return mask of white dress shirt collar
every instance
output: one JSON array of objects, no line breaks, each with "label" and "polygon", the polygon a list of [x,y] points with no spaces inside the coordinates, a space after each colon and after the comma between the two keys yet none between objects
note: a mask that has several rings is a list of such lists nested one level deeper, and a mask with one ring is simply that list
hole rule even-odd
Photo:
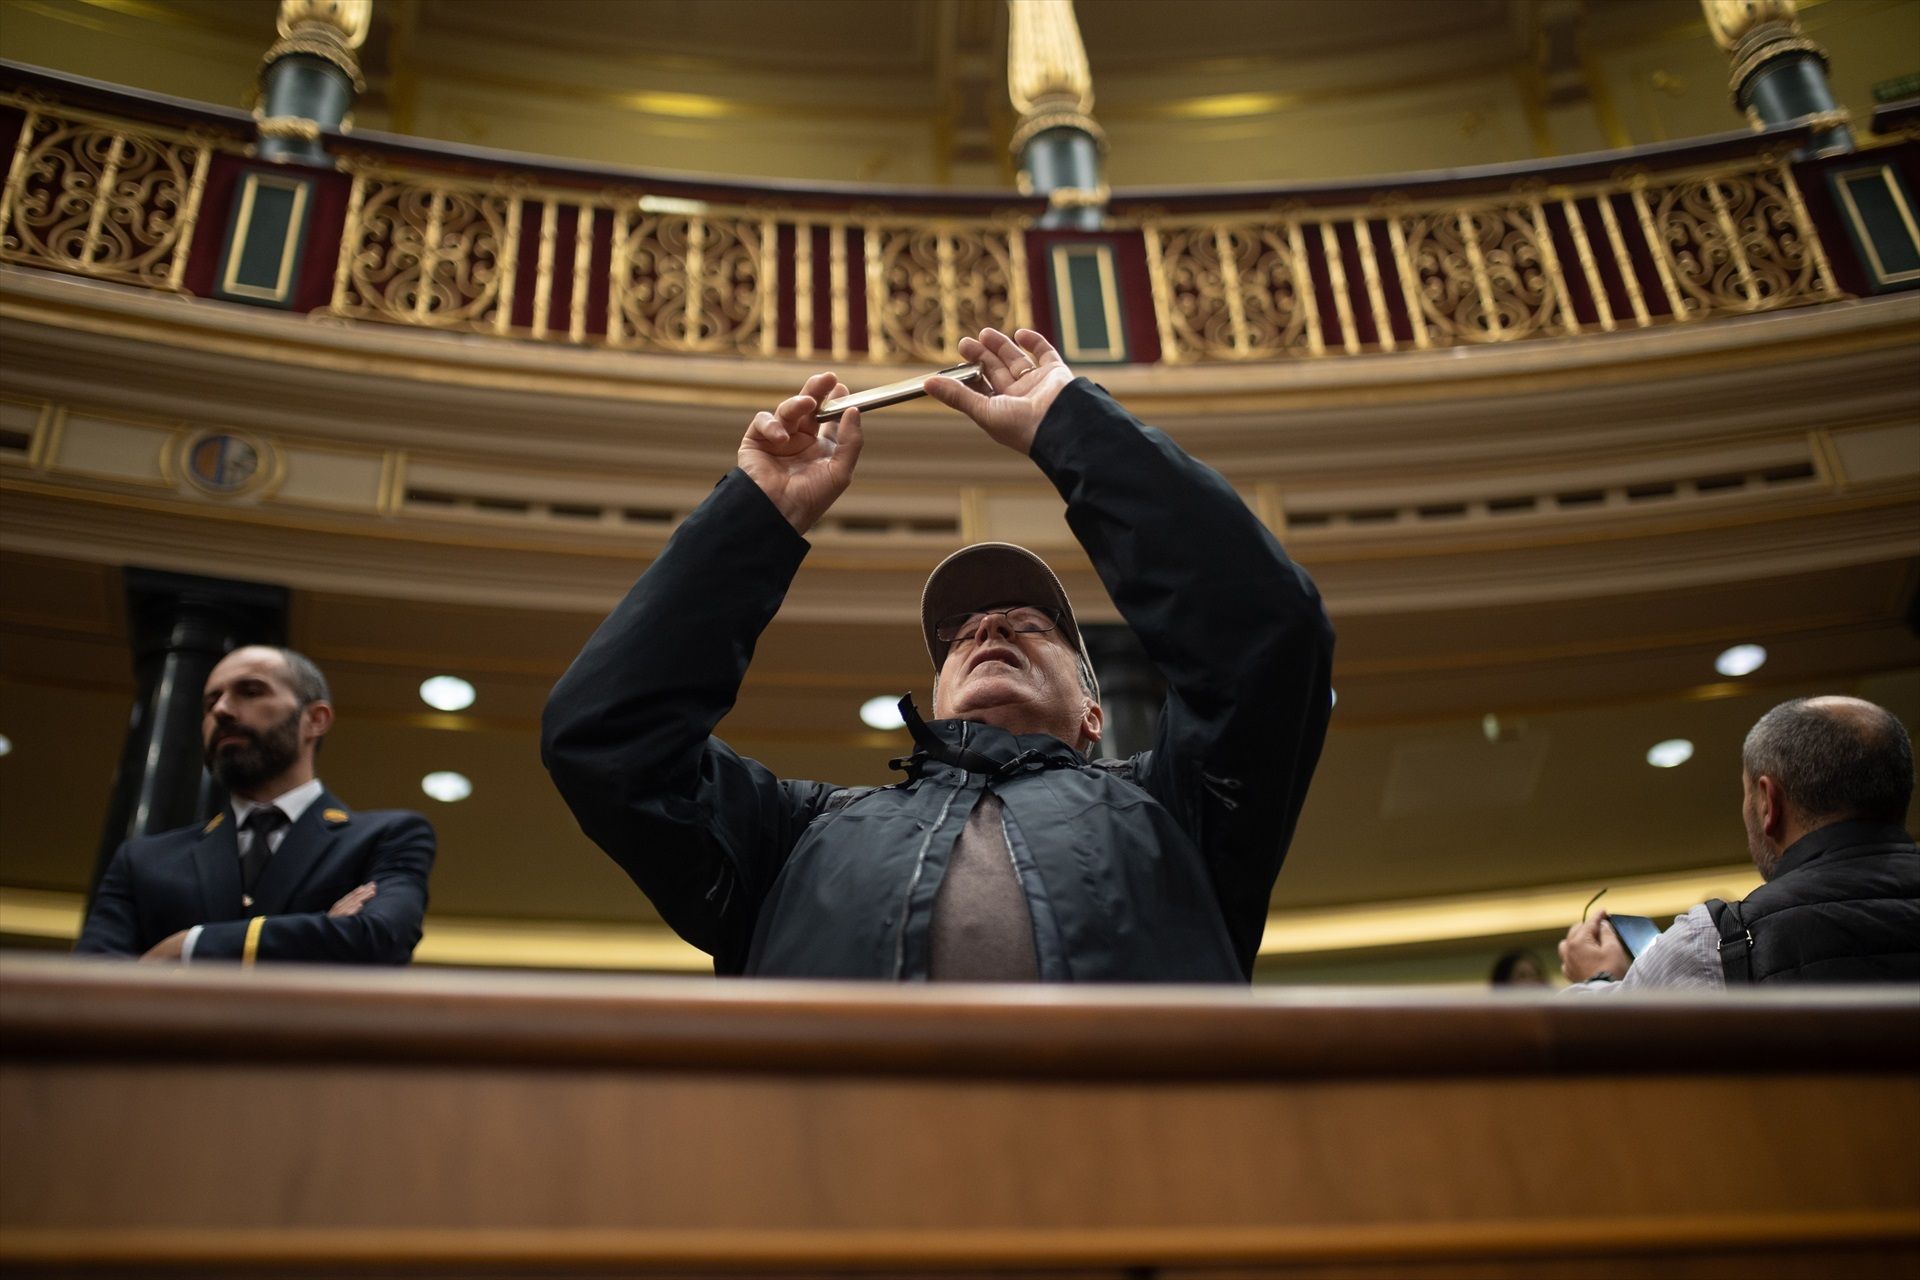
[{"label": "white dress shirt collar", "polygon": [[323,793],[324,787],[320,779],[316,777],[268,801],[259,802],[233,797],[232,804],[237,828],[244,825],[247,819],[254,810],[270,804],[286,815],[289,827],[298,821],[303,814]]}]

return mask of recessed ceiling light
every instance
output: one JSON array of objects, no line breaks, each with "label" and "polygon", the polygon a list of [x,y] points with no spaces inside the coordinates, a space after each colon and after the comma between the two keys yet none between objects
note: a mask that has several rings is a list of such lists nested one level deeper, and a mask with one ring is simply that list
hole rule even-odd
[{"label": "recessed ceiling light", "polygon": [[1662,741],[1649,748],[1646,758],[1650,765],[1660,768],[1671,768],[1679,766],[1689,760],[1694,755],[1694,746],[1689,740],[1676,738]]},{"label": "recessed ceiling light", "polygon": [[4,756],[11,753],[12,748],[12,744],[10,739],[4,735],[0,735],[0,756]]},{"label": "recessed ceiling light", "polygon": [[1763,646],[1756,644],[1741,644],[1729,648],[1719,654],[1715,661],[1716,670],[1722,675],[1730,677],[1743,677],[1760,668],[1767,661],[1767,651]]},{"label": "recessed ceiling light", "polygon": [[476,698],[474,686],[466,680],[454,676],[438,675],[425,680],[420,687],[420,697],[429,705],[441,711],[451,712],[463,710],[473,705]]},{"label": "recessed ceiling light", "polygon": [[448,803],[462,801],[470,796],[473,790],[471,781],[461,773],[450,771],[437,771],[424,776],[421,782],[421,790],[431,798]]},{"label": "recessed ceiling light", "polygon": [[865,724],[877,730],[890,731],[902,728],[905,722],[897,704],[899,700],[896,695],[880,695],[867,700],[860,708],[860,717]]}]

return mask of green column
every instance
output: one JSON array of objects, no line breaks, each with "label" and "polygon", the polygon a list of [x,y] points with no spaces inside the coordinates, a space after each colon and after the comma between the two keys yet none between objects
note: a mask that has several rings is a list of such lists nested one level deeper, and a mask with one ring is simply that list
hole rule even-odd
[{"label": "green column", "polygon": [[282,0],[278,20],[279,39],[264,55],[259,77],[259,155],[268,160],[322,163],[327,156],[321,141],[322,133],[342,127],[357,96],[365,87],[355,50],[364,42],[371,19],[371,0]]},{"label": "green column", "polygon": [[1731,62],[1730,86],[1735,107],[1762,126],[1781,125],[1811,117],[1816,121],[1809,148],[1813,154],[1842,154],[1854,150],[1854,138],[1829,83],[1827,53],[1800,29],[1793,0],[1701,0],[1715,42],[1728,52]]},{"label": "green column", "polygon": [[1024,190],[1049,196],[1050,207],[1039,226],[1093,231],[1102,225],[1107,190],[1101,173],[1105,137],[1091,114],[1093,95],[1089,65],[1081,42],[1071,0],[1009,0],[1009,94],[1020,117],[1012,138],[1012,149],[1020,171]]}]

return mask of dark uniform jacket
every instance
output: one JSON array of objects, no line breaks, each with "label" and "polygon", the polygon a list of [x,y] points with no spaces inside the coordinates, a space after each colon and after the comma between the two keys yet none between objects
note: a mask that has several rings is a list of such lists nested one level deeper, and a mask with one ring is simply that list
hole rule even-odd
[{"label": "dark uniform jacket", "polygon": [[[251,918],[264,917],[254,958],[352,964],[406,964],[421,935],[436,836],[424,816],[406,811],[351,812],[333,794],[323,791],[290,827],[256,882],[251,906],[244,901],[235,824],[229,811],[206,824],[132,839],[118,848],[95,894],[75,952],[137,957],[175,932],[204,924],[192,960],[239,959]],[[329,918],[328,909],[354,887],[372,881],[376,894],[354,917]]]},{"label": "dark uniform jacket", "polygon": [[1727,984],[1799,982],[1846,983],[1920,980],[1920,849],[1901,826],[1862,821],[1843,821],[1813,831],[1788,847],[1767,883],[1739,903],[1714,900],[1706,905],[1720,935],[1719,952]]},{"label": "dark uniform jacket", "polygon": [[1312,583],[1223,480],[1082,378],[1063,390],[1039,428],[1030,454],[1066,501],[1067,519],[1122,614],[1170,685],[1152,748],[1127,761],[1093,765],[1060,741],[955,719],[930,723],[901,783],[862,792],[779,778],[709,735],[733,704],[759,634],[775,614],[808,546],[749,477],[734,470],[687,520],[554,689],[544,715],[543,759],[585,832],[623,867],[680,935],[713,955],[718,973],[917,979],[928,975],[932,905],[959,834],[985,788],[1000,796],[1011,851],[1032,920],[1039,977],[1050,980],[1245,981],[1250,977],[1272,890],[1324,739],[1330,710],[1331,628]]}]

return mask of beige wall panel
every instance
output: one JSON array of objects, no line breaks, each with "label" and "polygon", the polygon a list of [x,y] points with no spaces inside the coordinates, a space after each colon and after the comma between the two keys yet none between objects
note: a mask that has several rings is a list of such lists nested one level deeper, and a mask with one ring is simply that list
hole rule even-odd
[{"label": "beige wall panel", "polygon": [[1852,112],[1856,124],[1864,128],[1875,105],[1871,89],[1875,83],[1920,72],[1920,4],[1910,0],[1831,0],[1802,16],[1802,24],[1810,36],[1827,49],[1830,56],[1830,79],[1838,102]]},{"label": "beige wall panel", "polygon": [[281,501],[372,511],[378,508],[384,459],[378,454],[354,454],[296,448],[286,450],[287,466],[285,478],[274,496]]},{"label": "beige wall panel", "polygon": [[1228,118],[1170,118],[1157,114],[1103,116],[1111,141],[1107,175],[1114,186],[1305,179],[1366,175],[1508,161],[1532,155],[1531,134],[1517,90],[1509,78],[1501,76],[1353,98],[1308,99],[1272,112]]},{"label": "beige wall panel", "polygon": [[878,106],[869,114],[825,117],[804,110],[768,116],[713,118],[681,117],[624,108],[589,99],[567,99],[453,81],[422,86],[411,131],[423,137],[644,169],[744,175],[795,180],[930,183],[935,180],[929,122],[910,116],[904,119]]},{"label": "beige wall panel", "polygon": [[1592,101],[1583,99],[1566,105],[1543,108],[1547,135],[1552,145],[1550,155],[1575,154],[1609,149],[1617,143],[1610,137]]},{"label": "beige wall panel", "polygon": [[1892,481],[1920,474],[1920,425],[1902,424],[1893,426],[1836,432],[1831,438],[1847,483],[1853,485]]},{"label": "beige wall panel", "polygon": [[118,422],[74,411],[68,417],[51,464],[53,470],[151,483],[163,483],[162,456],[175,434],[171,429]]},{"label": "beige wall panel", "polygon": [[275,3],[258,0],[187,6],[140,5],[141,12],[159,17],[153,22],[110,5],[74,0],[9,0],[0,11],[0,57],[143,89],[235,108],[248,103],[260,57],[274,38]]},{"label": "beige wall panel", "polygon": [[1628,143],[1638,145],[1742,129],[1746,123],[1731,104],[1727,81],[1729,65],[1726,56],[1704,35],[1697,41],[1683,41],[1602,54],[1596,59],[1604,92],[1611,96]]},{"label": "beige wall panel", "polygon": [[[1595,60],[1632,144],[1643,144],[1740,129],[1746,123],[1731,101],[1728,58],[1697,25],[1678,27],[1656,39],[1609,44],[1603,36]],[[1920,5],[1908,0],[1825,0],[1815,5],[1802,5],[1801,27],[1829,52],[1835,97],[1863,126],[1873,110],[1872,84],[1915,72],[1915,50],[1920,48]]]},{"label": "beige wall panel", "polygon": [[979,519],[979,529],[969,531],[978,540],[1008,541],[1034,548],[1077,548],[1058,497],[1051,493],[988,492],[980,493],[975,511]]}]

